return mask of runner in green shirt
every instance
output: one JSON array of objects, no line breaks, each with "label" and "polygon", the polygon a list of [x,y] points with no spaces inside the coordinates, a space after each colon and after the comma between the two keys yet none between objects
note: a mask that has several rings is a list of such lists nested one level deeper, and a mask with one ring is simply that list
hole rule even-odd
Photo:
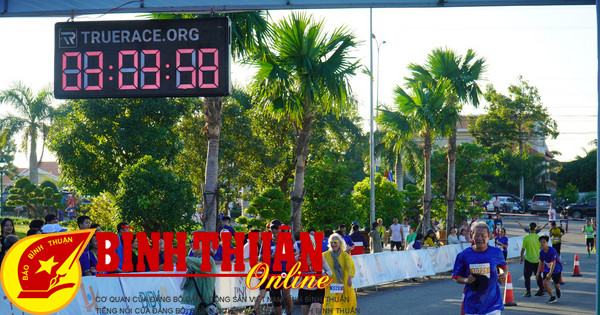
[{"label": "runner in green shirt", "polygon": [[[538,269],[539,257],[541,246],[539,242],[539,237],[536,233],[537,224],[533,222],[529,226],[529,234],[524,237],[520,257],[520,263],[524,265],[523,274],[524,274],[526,293],[522,296],[527,297],[531,297],[530,287],[531,289],[530,277],[536,274]],[[538,285],[538,290],[535,294],[535,296],[544,296],[543,282],[541,278],[535,278]]]},{"label": "runner in green shirt", "polygon": [[584,232],[586,236],[586,246],[588,254],[588,258],[592,257],[591,256],[591,250],[594,246],[594,236],[595,228],[592,224],[591,219],[587,219],[586,221],[586,225],[583,227],[582,232]]}]

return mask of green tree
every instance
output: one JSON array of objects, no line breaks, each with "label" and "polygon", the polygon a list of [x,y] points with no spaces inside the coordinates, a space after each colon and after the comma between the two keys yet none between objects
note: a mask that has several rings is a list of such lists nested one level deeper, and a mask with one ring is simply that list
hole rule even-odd
[{"label": "green tree", "polygon": [[58,193],[55,193],[53,189],[49,187],[41,188],[35,185],[27,178],[23,177],[18,179],[11,190],[6,205],[10,207],[22,206],[30,218],[41,218],[48,214],[51,208],[64,209],[64,205],[61,203],[62,195]]},{"label": "green tree", "polygon": [[492,177],[486,178],[490,184],[490,192],[514,192],[519,190],[521,175],[524,179],[525,184],[523,185],[524,195],[532,195],[535,193],[546,191],[546,187],[542,180],[548,170],[548,166],[543,154],[535,153],[528,149],[521,155],[513,150],[505,149],[493,155],[495,170]]},{"label": "green tree", "polygon": [[[473,50],[469,49],[464,57],[456,54],[453,50],[437,48],[430,53],[424,66],[413,64],[409,65],[409,69],[413,72],[411,80],[416,80],[428,82],[435,82],[441,79],[449,80],[451,84],[450,94],[447,100],[447,106],[456,106],[459,113],[463,104],[469,102],[476,107],[479,105],[479,98],[482,93],[477,82],[485,71],[485,60],[481,58],[475,60],[476,54]],[[456,117],[455,121],[450,121],[450,131],[448,136],[447,157],[448,162],[446,199],[447,209],[447,222],[454,222],[454,214],[456,194],[456,154],[457,150],[456,135],[456,125],[460,121],[460,117]]]},{"label": "green tree", "polygon": [[292,231],[301,231],[302,204],[304,197],[304,182],[306,163],[309,156],[309,145],[313,123],[324,114],[332,112],[339,116],[351,104],[349,79],[359,66],[358,62],[351,62],[348,51],[356,46],[355,36],[342,27],[335,29],[331,35],[324,33],[323,21],[317,22],[309,15],[292,13],[290,17],[283,19],[272,27],[273,34],[269,39],[264,51],[255,61],[258,71],[254,79],[254,92],[257,104],[267,113],[277,118],[291,121],[294,129],[295,142],[294,146],[295,162],[294,183],[291,195],[292,207]]},{"label": "green tree", "polygon": [[[14,133],[23,132],[22,148],[26,151],[29,144],[29,178],[34,185],[38,185],[38,166],[43,156],[43,150],[49,127],[49,123],[54,115],[54,110],[51,106],[52,99],[52,93],[50,88],[45,88],[34,94],[31,89],[27,87],[21,82],[15,82],[12,87],[6,90],[0,91],[0,103],[6,103],[10,105],[17,111],[16,115],[7,114],[0,119],[0,130],[7,131],[10,138]],[[42,139],[42,153],[38,162],[37,151],[37,143],[40,135]]]},{"label": "green tree", "polygon": [[[469,126],[470,133],[476,138],[477,142],[490,149],[492,153],[498,152],[503,148],[512,148],[516,146],[520,157],[524,156],[524,149],[527,142],[544,140],[548,137],[556,138],[558,134],[557,125],[543,105],[537,88],[531,85],[520,76],[518,85],[509,85],[509,97],[496,91],[492,85],[488,85],[485,97],[489,104],[487,114],[480,116],[474,124]],[[519,190],[521,200],[525,193],[525,173],[519,174],[520,181]]]},{"label": "green tree", "polygon": [[[210,232],[215,232],[217,220],[219,187],[219,143],[222,124],[221,117],[223,106],[223,97],[205,97],[203,104],[202,111],[205,124],[203,131],[208,140],[207,149],[203,197],[204,203],[203,230]],[[217,14],[217,16],[226,16],[231,19],[232,31],[232,47],[234,56],[243,58],[256,52],[261,49],[264,36],[269,32],[264,12],[240,12],[238,13]],[[156,18],[196,18],[211,17],[215,15],[207,14],[202,15],[192,14],[157,14]]]},{"label": "green tree", "polygon": [[575,203],[578,201],[579,193],[576,186],[571,183],[568,183],[563,189],[559,189],[557,195],[562,198],[566,206],[566,204]]},{"label": "green tree", "polygon": [[108,192],[104,192],[98,196],[91,199],[91,203],[84,208],[93,223],[99,224],[103,231],[117,233],[117,228],[118,223],[122,222],[121,214],[116,204],[116,197],[112,194]]},{"label": "green tree", "polygon": [[398,86],[394,89],[396,107],[396,111],[400,113],[397,118],[405,120],[405,122],[411,125],[414,133],[419,135],[423,144],[424,170],[424,176],[423,187],[424,191],[423,200],[423,226],[426,231],[430,225],[430,214],[432,198],[431,189],[431,156],[433,139],[438,135],[445,135],[449,125],[454,122],[459,114],[455,106],[447,106],[446,100],[451,87],[449,80],[442,79],[434,83],[425,84],[419,81],[409,81],[407,87],[410,91],[410,94],[402,88]]},{"label": "green tree", "polygon": [[143,99],[94,99],[69,101],[58,108],[66,114],[53,125],[50,135],[50,148],[55,154],[60,165],[63,176],[69,179],[79,191],[85,194],[96,195],[104,191],[116,194],[119,184],[119,176],[126,167],[134,164],[145,155],[149,155],[158,160],[164,159],[167,165],[172,164],[181,147],[180,140],[174,128],[186,111],[193,99],[147,98]]},{"label": "green tree", "polygon": [[575,185],[579,191],[583,192],[596,191],[596,175],[597,171],[596,167],[597,151],[596,149],[591,149],[584,157],[578,156],[572,161],[561,163],[562,167],[556,175],[557,184],[559,189],[564,189],[569,184]]},{"label": "green tree", "polygon": [[58,187],[56,185],[53,181],[49,180],[45,180],[38,186],[42,189],[48,187],[52,189],[54,193],[59,193]]},{"label": "green tree", "polygon": [[[307,228],[313,228],[320,231],[336,226],[342,223],[348,224],[354,220],[359,221],[362,225],[368,223],[358,213],[355,205],[352,200],[353,183],[350,176],[350,172],[347,166],[342,163],[338,163],[333,160],[322,160],[313,163],[306,173],[306,177],[305,186],[307,191],[303,208],[303,226]],[[339,221],[343,220],[347,222]]]},{"label": "green tree", "polygon": [[[381,218],[387,223],[392,221],[394,217],[402,218],[403,216],[413,214],[405,211],[411,208],[405,208],[405,203],[403,202],[405,195],[404,191],[401,192],[397,190],[395,184],[384,178],[378,172],[375,176],[375,201],[376,217]],[[366,177],[363,181],[357,183],[354,187],[354,191],[352,197],[358,211],[359,216],[357,218],[347,217],[350,220],[355,220],[364,225],[368,224],[370,216],[370,178]]]},{"label": "green tree", "polygon": [[[8,130],[0,133],[0,161],[5,163],[0,169],[8,178],[12,178],[16,176],[18,169],[13,163],[16,150],[16,146],[13,140],[10,139]],[[8,183],[4,183],[5,186]],[[1,189],[4,187],[0,187],[0,191]]]},{"label": "green tree", "polygon": [[285,194],[280,190],[276,188],[269,188],[256,197],[251,201],[249,206],[244,212],[255,217],[249,219],[243,216],[237,218],[236,223],[243,225],[250,224],[256,227],[262,228],[273,219],[277,219],[283,222],[286,222],[290,211],[290,203],[286,199]]},{"label": "green tree", "polygon": [[145,233],[156,232],[191,231],[195,225],[192,218],[195,202],[190,183],[173,174],[171,170],[165,167],[166,160],[157,160],[149,156],[144,156],[134,165],[126,166],[120,177],[119,189],[116,198],[116,205],[121,211],[122,219],[142,228]]}]

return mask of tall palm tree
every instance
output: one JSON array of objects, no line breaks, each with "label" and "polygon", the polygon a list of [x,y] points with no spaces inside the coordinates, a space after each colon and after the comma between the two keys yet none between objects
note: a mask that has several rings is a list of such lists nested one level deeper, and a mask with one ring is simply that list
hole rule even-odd
[{"label": "tall palm tree", "polygon": [[[481,90],[477,82],[485,71],[485,58],[476,59],[476,54],[473,50],[469,49],[464,57],[456,54],[453,50],[437,48],[432,51],[429,55],[424,66],[413,64],[409,65],[409,68],[412,72],[412,79],[427,82],[434,82],[443,79],[450,81],[451,87],[451,92],[447,101],[447,106],[456,106],[459,113],[464,103],[470,103],[476,108],[479,104],[479,98],[482,94]],[[458,116],[456,122],[451,122],[448,138],[447,155],[448,165],[447,188],[446,200],[447,204],[447,226],[448,228],[454,225],[455,199],[456,182],[455,177],[456,153],[456,125],[460,119]]]},{"label": "tall palm tree", "polygon": [[[26,151],[29,144],[29,178],[32,183],[38,185],[38,166],[42,156],[45,143],[45,139],[49,129],[49,122],[53,116],[54,110],[50,105],[52,100],[52,93],[49,87],[43,89],[34,94],[30,88],[26,86],[21,82],[15,82],[12,87],[6,90],[0,91],[0,103],[6,103],[10,105],[17,111],[18,115],[6,115],[0,119],[0,130],[7,130],[9,137],[20,131],[24,131],[23,137],[22,148]],[[42,154],[39,162],[37,155],[37,142],[40,135],[42,138]]]},{"label": "tall palm tree", "polygon": [[305,14],[292,13],[288,18],[283,19],[272,27],[273,33],[263,54],[255,61],[258,71],[254,79],[253,88],[257,103],[264,112],[280,119],[286,119],[292,122],[294,128],[295,144],[295,172],[293,188],[291,193],[292,209],[292,231],[302,231],[301,210],[304,194],[304,179],[306,163],[309,155],[309,145],[312,124],[322,115],[331,112],[339,115],[349,108],[351,91],[349,80],[359,66],[358,61],[352,62],[348,51],[356,46],[355,37],[343,27],[335,29],[330,36],[323,31],[323,21],[313,21],[312,17]]},{"label": "tall palm tree", "polygon": [[424,173],[423,219],[423,227],[425,231],[429,229],[430,225],[431,204],[432,200],[431,191],[431,153],[433,140],[439,135],[445,135],[446,127],[450,122],[455,121],[459,114],[455,106],[447,106],[446,103],[451,90],[451,83],[447,80],[439,80],[434,83],[425,84],[419,81],[411,80],[406,87],[410,90],[410,94],[399,86],[396,87],[394,91],[397,108],[400,117],[412,126],[413,131],[423,140]]},{"label": "tall palm tree", "polygon": [[[223,98],[221,97],[206,97],[204,101],[202,110],[204,120],[206,124],[203,130],[205,133],[208,141],[203,199],[204,201],[203,230],[209,232],[217,230],[216,222],[218,210],[219,181],[218,176],[219,147]],[[244,59],[262,49],[265,36],[268,34],[269,30],[265,12],[260,11],[231,13],[211,15],[203,14],[152,14],[153,18],[163,19],[186,18],[202,18],[214,16],[225,16],[230,18],[232,29],[232,48],[233,56],[239,59]]]}]

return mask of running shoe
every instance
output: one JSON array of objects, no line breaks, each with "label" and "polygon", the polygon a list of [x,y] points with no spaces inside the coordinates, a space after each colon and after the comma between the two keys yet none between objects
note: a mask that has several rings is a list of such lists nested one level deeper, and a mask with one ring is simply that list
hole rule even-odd
[{"label": "running shoe", "polygon": [[556,293],[557,298],[561,298],[561,292],[559,288],[558,290],[557,288]]},{"label": "running shoe", "polygon": [[525,291],[527,292],[522,295],[525,297],[531,297],[531,292],[529,291]]},{"label": "running shoe", "polygon": [[535,296],[543,296],[545,294],[544,291],[540,290],[537,290],[537,293],[536,291]]},{"label": "running shoe", "polygon": [[552,297],[545,303],[551,304],[556,302],[557,300],[557,298],[556,297]]}]

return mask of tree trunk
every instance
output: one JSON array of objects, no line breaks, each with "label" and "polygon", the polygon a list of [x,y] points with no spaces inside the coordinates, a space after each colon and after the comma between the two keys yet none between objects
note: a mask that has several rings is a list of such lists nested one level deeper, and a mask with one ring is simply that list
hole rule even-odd
[{"label": "tree trunk", "polygon": [[456,127],[454,127],[448,139],[447,157],[448,161],[447,186],[446,203],[447,201],[447,211],[446,230],[448,230],[455,225],[455,201],[456,197],[455,188],[456,182],[455,178],[456,156]]},{"label": "tree trunk", "polygon": [[291,220],[292,222],[292,236],[295,232],[302,231],[301,215],[302,213],[302,204],[304,200],[304,181],[306,161],[309,153],[309,145],[312,121],[312,117],[305,117],[302,123],[302,129],[295,125],[295,172],[293,190],[291,194],[292,212]]},{"label": "tree trunk", "polygon": [[403,169],[402,158],[402,147],[400,147],[400,149],[397,155],[396,154],[395,173],[395,177],[396,175],[395,181],[397,188],[398,191],[403,191],[404,189],[403,179],[404,175]]},{"label": "tree trunk", "polygon": [[207,135],[208,141],[207,156],[205,174],[205,182],[203,195],[204,207],[203,225],[202,230],[208,232],[216,232],[216,228],[218,208],[218,198],[219,191],[218,174],[219,162],[218,158],[219,154],[219,141],[221,124],[222,98],[218,97],[206,97],[204,103],[203,112],[206,125],[203,129]]},{"label": "tree trunk", "polygon": [[34,185],[38,185],[38,164],[36,147],[37,145],[37,134],[35,126],[33,126],[30,135],[31,139],[30,140],[30,144],[29,167],[29,179]]},{"label": "tree trunk", "polygon": [[424,186],[423,209],[423,231],[425,232],[430,229],[431,215],[431,204],[432,200],[431,191],[431,150],[432,146],[431,141],[431,136],[427,133],[424,137],[424,145],[423,149],[424,161],[424,173],[425,179]]}]

